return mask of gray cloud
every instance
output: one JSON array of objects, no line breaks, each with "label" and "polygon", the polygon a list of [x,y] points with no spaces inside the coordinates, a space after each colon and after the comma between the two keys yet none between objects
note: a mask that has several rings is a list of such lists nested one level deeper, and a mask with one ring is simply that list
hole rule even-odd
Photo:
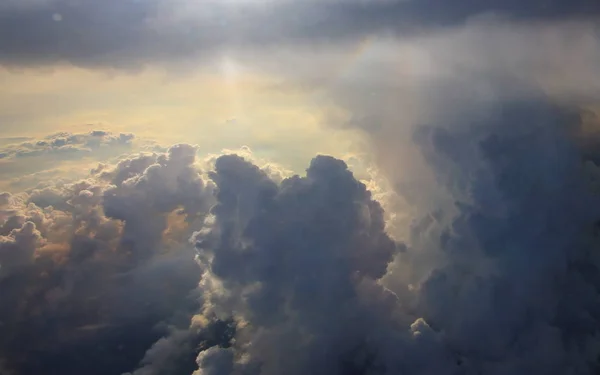
[{"label": "gray cloud", "polygon": [[449,2],[438,0],[391,1],[336,1],[328,2],[275,0],[265,4],[248,1],[212,1],[200,3],[187,0],[146,0],[106,1],[101,4],[91,0],[66,1],[52,0],[28,3],[8,2],[0,10],[0,61],[7,66],[42,65],[64,62],[90,67],[138,68],[149,63],[181,61],[186,58],[209,57],[225,48],[252,49],[261,46],[275,46],[329,42],[352,42],[365,35],[391,32],[404,35],[409,33],[462,24],[472,16],[490,12],[504,14],[516,19],[559,19],[596,16],[600,10],[598,3],[591,0],[532,1],[525,3],[517,1],[489,1],[484,3],[464,0]]},{"label": "gray cloud", "polygon": [[2,267],[2,275],[9,275],[17,270],[21,267],[28,264],[32,261],[36,247],[40,246],[41,237],[40,233],[33,222],[27,221],[19,228],[11,229],[7,236],[0,236],[0,264]]},{"label": "gray cloud", "polygon": [[[586,155],[592,145],[580,143],[580,110],[518,83],[495,85],[483,96],[471,75],[468,80],[441,80],[427,98],[432,110],[427,122],[390,127],[389,117],[373,128],[358,122],[378,151],[379,166],[391,181],[413,222],[385,223],[383,208],[341,160],[326,156],[315,156],[304,177],[282,178],[234,154],[217,157],[206,181],[196,166],[196,147],[176,144],[165,153],[144,154],[128,158],[115,165],[99,165],[85,181],[1,196],[0,250],[1,275],[0,342],[6,367],[27,375],[49,367],[66,374],[81,371],[77,355],[99,363],[97,374],[131,371],[136,375],[183,373],[212,374],[465,374],[593,373],[597,365],[599,319],[597,236],[594,232],[600,202],[586,181],[583,166],[597,174],[598,168]],[[177,251],[193,229],[198,266],[191,260],[191,249]],[[404,243],[390,238],[398,225],[407,225]],[[404,157],[410,157],[413,169],[391,170]],[[443,98],[447,92],[461,93],[451,105]],[[407,149],[394,147],[393,141],[412,146]],[[363,112],[376,107],[356,107]]]},{"label": "gray cloud", "polygon": [[[176,327],[182,319],[186,324],[197,305],[189,294],[196,286],[200,273],[193,259],[193,251],[185,245],[192,231],[198,229],[207,210],[211,190],[203,181],[201,171],[194,165],[196,149],[188,145],[175,145],[165,153],[134,156],[114,166],[105,165],[102,171],[95,171],[88,179],[73,183],[65,183],[15,194],[3,193],[0,198],[0,351],[4,367],[19,374],[32,374],[41,372],[117,374],[134,368],[145,352],[172,325]],[[93,369],[83,370],[90,365],[77,358],[104,364]],[[94,134],[89,137],[107,136]]]},{"label": "gray cloud", "polygon": [[[335,77],[339,51],[278,51],[267,61],[259,56],[255,65],[285,79],[285,83],[311,89],[348,113],[330,117],[330,123],[357,129],[366,137],[368,156],[393,189],[392,199],[383,203],[391,220],[384,224],[384,210],[338,159],[322,156],[313,159],[305,177],[276,178],[236,155],[217,157],[208,185],[196,171],[193,146],[182,145],[165,152],[126,158],[117,165],[99,165],[88,181],[0,197],[4,204],[0,260],[12,266],[3,283],[13,282],[5,301],[25,300],[24,307],[0,303],[1,320],[11,322],[25,312],[0,347],[38,341],[43,353],[28,371],[33,372],[56,359],[76,373],[77,361],[48,349],[58,340],[60,349],[104,343],[112,348],[140,337],[141,344],[128,352],[128,362],[110,363],[111,369],[131,371],[143,355],[135,374],[192,373],[197,355],[197,374],[513,374],[593,374],[597,369],[599,320],[597,238],[593,227],[598,218],[597,140],[582,122],[582,108],[598,102],[598,45],[596,21],[569,18],[596,15],[596,3],[527,3],[506,2],[436,8],[435,0],[404,4],[388,3],[366,8],[348,3],[317,5],[281,4],[220,17],[158,2],[134,4],[125,2],[89,13],[83,1],[76,12],[93,27],[63,36],[92,42],[79,55],[66,44],[45,62],[34,49],[11,53],[12,63],[47,63],[61,59],[88,66],[127,66],[210,52],[222,45],[311,43],[321,40],[355,42],[358,36],[388,30],[399,33],[405,25],[397,15],[401,8],[423,29],[462,24],[467,17],[495,9],[535,23],[483,19],[467,22],[467,26],[415,37],[376,39],[354,65]],[[161,257],[165,244],[180,244],[192,227],[199,230],[194,236],[200,270],[189,259],[189,253],[165,260]],[[70,269],[41,251],[66,242]],[[54,334],[64,327],[55,316],[76,321],[81,328],[67,338]],[[19,9],[20,15],[47,14],[59,1]],[[200,278],[195,297],[203,304],[188,324],[196,302],[181,301]],[[163,276],[174,281],[176,292],[164,295],[155,282]],[[70,5],[59,9],[62,27],[73,27]],[[216,187],[212,215],[203,223],[213,183]],[[29,319],[28,311],[54,311],[49,319]],[[110,301],[122,308],[105,312],[96,301]],[[122,26],[98,32],[109,16]],[[85,354],[100,363],[116,353],[109,348],[110,356]],[[48,296],[55,311],[37,301],[39,295]],[[219,24],[199,23],[184,29],[200,16]],[[98,289],[110,292],[84,304]],[[31,257],[31,243],[44,240]],[[162,321],[159,333],[147,328]],[[25,360],[18,356],[13,361],[26,368]],[[216,329],[231,320],[230,329]],[[49,33],[46,48],[54,46]],[[119,256],[104,256],[110,249]],[[70,300],[75,307],[60,307]]]},{"label": "gray cloud", "polygon": [[[425,37],[382,43],[354,74],[349,74],[328,92],[349,114],[338,121],[361,130],[370,144],[370,155],[397,194],[385,207],[396,215],[388,229],[395,237],[406,240],[408,249],[397,257],[382,282],[430,328],[431,350],[437,352],[436,356],[417,350],[435,362],[453,358],[459,369],[447,364],[441,370],[424,366],[406,373],[561,374],[571,372],[590,374],[597,372],[598,295],[596,274],[599,265],[594,254],[599,240],[593,234],[593,223],[598,218],[597,180],[597,123],[593,111],[583,110],[598,103],[597,60],[598,41],[595,23],[580,22],[522,23],[482,20],[464,27]],[[585,186],[584,165],[591,177],[592,186]]]},{"label": "gray cloud", "polygon": [[[211,176],[217,186],[217,204],[213,209],[214,219],[211,227],[196,234],[195,239],[204,273],[200,289],[204,296],[204,319],[232,319],[238,324],[235,341],[230,348],[223,345],[207,349],[198,355],[199,374],[259,373],[263,374],[346,373],[381,359],[378,352],[379,339],[392,318],[390,312],[368,303],[366,299],[372,299],[386,306],[394,306],[394,295],[374,282],[385,274],[389,262],[402,246],[393,242],[385,233],[381,207],[374,201],[364,185],[356,180],[343,161],[322,155],[313,159],[305,177],[293,177],[276,184],[256,167],[237,156],[223,156],[216,161],[215,171]],[[351,353],[354,349],[364,355],[353,365]],[[375,340],[374,347],[365,344],[370,338]]]},{"label": "gray cloud", "polygon": [[178,332],[156,346],[139,374],[160,373],[165,358],[174,358],[173,346],[180,337],[201,337],[219,321],[234,321],[233,340],[225,335],[211,345],[199,346],[197,374],[399,374],[466,374],[595,373],[597,364],[600,301],[596,274],[600,265],[594,253],[599,242],[593,228],[600,214],[600,202],[581,173],[584,153],[571,130],[579,121],[578,111],[558,105],[542,94],[531,92],[517,97],[506,92],[487,104],[440,123],[415,126],[411,134],[415,152],[421,155],[424,171],[432,176],[434,187],[423,187],[420,198],[408,202],[417,208],[406,245],[393,241],[386,232],[382,208],[340,160],[324,156],[314,158],[305,177],[295,176],[276,183],[257,167],[235,155],[219,157],[210,175],[216,186],[216,203],[204,228],[193,236],[203,274],[198,290],[203,305],[186,334]]},{"label": "gray cloud", "polygon": [[[584,162],[593,172],[597,167],[589,160],[598,144],[582,122],[581,107],[597,101],[597,83],[593,81],[595,52],[581,59],[562,60],[558,51],[566,51],[568,35],[586,35],[579,26],[522,27],[510,32],[504,24],[497,31],[466,28],[454,35],[437,35],[430,49],[422,38],[426,75],[413,70],[406,81],[392,79],[393,61],[380,58],[380,70],[341,84],[335,95],[351,112],[350,125],[362,129],[372,145],[372,156],[398,195],[387,208],[398,215],[388,230],[409,244],[407,251],[399,255],[382,282],[432,328],[444,359],[451,354],[463,369],[459,373],[509,374],[582,372],[596,372],[595,332],[598,328],[596,281],[597,263],[593,255],[598,241],[592,234],[599,206],[582,174]],[[441,370],[415,369],[415,373],[453,373],[451,365]],[[373,98],[358,88],[364,86],[376,92]],[[564,81],[548,79],[553,72],[560,78],[562,72]],[[577,66],[585,67],[581,73],[569,70]],[[574,323],[584,318],[585,329]],[[581,299],[573,297],[574,290],[580,290]],[[589,46],[598,44],[591,36]],[[482,55],[469,55],[479,49]]]},{"label": "gray cloud", "polygon": [[[397,200],[385,205],[393,216],[386,231],[408,245],[392,249],[380,244],[391,240],[383,229],[383,213],[378,211],[340,161],[318,156],[305,176],[275,182],[258,168],[233,155],[219,158],[211,175],[218,189],[213,221],[194,237],[204,273],[200,286],[204,306],[195,321],[212,322],[230,318],[236,322],[235,340],[200,351],[198,374],[343,373],[471,374],[594,373],[597,365],[598,297],[598,240],[593,228],[600,212],[593,188],[598,186],[597,139],[586,127],[597,120],[581,108],[597,100],[597,41],[593,24],[574,22],[530,25],[486,22],[462,29],[403,42],[381,42],[359,67],[321,91],[349,113],[337,122],[361,130],[370,146],[370,156],[395,191]],[[273,70],[298,84],[318,82],[325,70],[295,72]],[[413,60],[408,73],[398,68],[398,62]],[[294,364],[284,369],[279,364]]]},{"label": "gray cloud", "polygon": [[[207,201],[210,196],[205,192],[206,188],[204,182],[195,165],[196,148],[185,144],[181,144],[170,147],[166,155],[157,155],[154,162],[138,174],[125,180],[119,186],[108,188],[104,193],[103,209],[107,217],[125,221],[122,242],[134,252],[143,254],[149,249],[155,248],[160,241],[168,225],[168,219],[167,215],[177,209],[177,214],[185,218],[189,223],[201,218],[205,215],[209,208]],[[123,162],[117,166],[118,173],[115,177],[119,177],[123,166],[137,167],[135,162]],[[142,161],[147,159],[142,155]]]},{"label": "gray cloud", "polygon": [[[590,276],[598,265],[589,255],[595,246],[586,237],[591,235],[594,221],[598,218],[598,198],[592,196],[580,173],[581,154],[568,134],[570,124],[577,121],[577,113],[570,113],[541,98],[497,102],[484,119],[445,124],[420,130],[417,141],[435,175],[436,182],[453,202],[445,209],[431,214],[435,219],[414,229],[412,247],[415,254],[435,254],[439,262],[420,281],[418,298],[419,309],[429,324],[444,335],[444,342],[451,351],[460,355],[464,366],[472,372],[519,374],[534,372],[558,374],[574,371],[592,374],[596,365],[595,338],[599,317],[595,312],[600,301],[595,293],[588,293],[595,283]],[[575,324],[584,314],[587,318],[585,330]],[[581,297],[573,297],[576,289]]]}]

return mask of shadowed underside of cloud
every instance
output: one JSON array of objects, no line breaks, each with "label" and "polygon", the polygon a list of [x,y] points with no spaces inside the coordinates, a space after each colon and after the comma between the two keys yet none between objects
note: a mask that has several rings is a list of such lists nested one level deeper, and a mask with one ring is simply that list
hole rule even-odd
[{"label": "shadowed underside of cloud", "polygon": [[0,6],[0,63],[11,66],[55,64],[61,61],[89,67],[137,68],[148,63],[173,62],[185,58],[210,57],[224,48],[252,49],[260,46],[306,44],[331,41],[337,42],[354,41],[368,35],[388,32],[404,34],[432,30],[440,27],[460,25],[473,16],[489,13],[503,14],[515,19],[568,19],[574,17],[596,17],[600,11],[600,5],[595,0],[546,0],[523,2],[515,0],[474,1],[468,0],[357,1],[353,0],[324,2],[275,0],[266,3],[249,1],[137,0],[108,0],[101,3],[91,0],[49,0],[22,2],[10,1]]}]

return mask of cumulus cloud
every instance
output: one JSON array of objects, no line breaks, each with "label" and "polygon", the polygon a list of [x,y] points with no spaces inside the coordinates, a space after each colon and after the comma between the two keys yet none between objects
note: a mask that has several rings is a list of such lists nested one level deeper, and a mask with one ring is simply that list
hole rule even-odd
[{"label": "cumulus cloud", "polygon": [[[395,42],[384,44],[361,68],[327,88],[327,93],[348,113],[338,122],[361,130],[370,146],[371,157],[394,191],[385,207],[396,215],[386,224],[382,209],[339,160],[317,156],[305,176],[276,180],[238,156],[219,157],[210,176],[216,186],[216,202],[205,228],[193,236],[203,274],[199,289],[204,307],[192,321],[204,327],[230,318],[235,324],[235,335],[199,352],[197,374],[365,373],[380,374],[486,374],[573,373],[592,374],[597,370],[599,321],[597,235],[593,227],[600,213],[597,192],[598,173],[594,115],[581,109],[597,99],[597,83],[593,80],[595,51],[586,56],[553,58],[552,46],[567,51],[571,35],[586,35],[592,24],[546,24],[547,28],[512,24],[520,29],[513,33],[503,22],[486,31],[482,25],[421,39],[423,46],[403,45],[423,64],[396,80]],[[483,56],[469,56],[471,42],[487,51]],[[191,333],[201,336],[203,330],[192,324]],[[550,79],[561,77],[560,71],[570,76],[564,81]],[[593,36],[583,45],[596,46]],[[571,73],[574,65],[585,69]]]},{"label": "cumulus cloud", "polygon": [[0,264],[3,268],[2,275],[9,275],[21,266],[29,264],[33,258],[36,247],[40,245],[41,239],[41,235],[33,222],[27,221],[19,228],[12,229],[8,235],[4,236],[0,236]]},{"label": "cumulus cloud", "polygon": [[[371,358],[371,348],[366,342],[372,338],[377,341],[393,318],[389,312],[371,303],[393,308],[395,296],[375,282],[386,273],[388,263],[403,247],[391,240],[385,232],[381,206],[373,200],[365,185],[356,180],[343,161],[324,156],[314,158],[305,177],[295,176],[276,183],[257,167],[237,156],[223,156],[217,160],[211,177],[217,186],[217,203],[212,210],[211,226],[195,234],[194,241],[199,252],[198,259],[204,271],[200,286],[204,302],[202,314],[207,321],[233,319],[236,324],[235,341],[230,345],[219,345],[201,352],[198,357],[199,374],[260,373],[268,374],[293,373],[342,373],[383,358]],[[353,365],[352,350],[363,356]]]},{"label": "cumulus cloud", "polygon": [[594,113],[598,98],[596,24],[581,22],[527,24],[487,20],[426,37],[381,42],[357,69],[336,83],[329,92],[347,113],[337,121],[362,130],[370,146],[371,155],[396,194],[385,207],[398,214],[388,226],[390,233],[407,242],[407,250],[398,255],[382,281],[418,319],[413,327],[423,327],[430,342],[429,350],[416,349],[435,363],[453,357],[451,363],[436,369],[429,366],[404,367],[406,373],[560,374],[572,372],[589,374],[597,372],[598,297],[596,280],[598,243],[592,229],[599,213],[597,195],[597,124]]},{"label": "cumulus cloud", "polygon": [[[565,61],[553,56],[551,47],[566,46],[567,35],[587,35],[579,25],[549,26],[545,29],[526,25],[512,33],[500,22],[496,30],[481,31],[479,39],[472,28],[433,37],[431,49],[423,38],[424,74],[408,74],[410,81],[386,79],[394,71],[393,60],[378,59],[380,70],[348,79],[334,95],[350,112],[350,125],[362,129],[372,147],[372,155],[397,194],[388,208],[400,213],[389,229],[396,237],[407,240],[408,249],[397,257],[382,281],[425,323],[437,343],[434,348],[443,358],[454,357],[459,369],[449,365],[439,369],[420,367],[406,373],[481,373],[485,374],[568,373],[595,373],[597,360],[598,298],[596,291],[597,239],[591,234],[599,213],[598,201],[585,181],[585,174],[596,176],[594,118],[581,109],[598,99],[593,58]],[[483,54],[475,56],[467,41],[481,41]],[[562,71],[566,80],[552,80],[549,73]],[[361,87],[368,87],[377,94],[371,98]],[[584,329],[575,322],[586,321]],[[581,71],[574,70],[575,66],[586,67]]]},{"label": "cumulus cloud", "polygon": [[[386,223],[384,209],[364,183],[357,180],[345,162],[329,156],[315,156],[304,176],[289,176],[268,165],[261,168],[249,160],[250,151],[207,158],[207,174],[198,169],[197,148],[184,144],[172,146],[164,153],[141,154],[95,168],[87,180],[0,196],[0,286],[3,292],[0,307],[0,346],[6,368],[28,375],[49,367],[66,374],[81,371],[75,356],[97,361],[112,360],[97,368],[97,373],[174,374],[465,374],[593,373],[597,365],[599,318],[597,235],[593,228],[598,219],[600,204],[592,183],[599,167],[589,157],[590,144],[581,143],[581,111],[529,87],[497,85],[491,95],[479,97],[460,81],[456,87],[473,106],[452,107],[436,95],[428,97],[436,112],[427,123],[389,129],[387,121],[374,128],[362,128],[390,164],[378,164],[403,204],[396,203],[410,213],[411,222]],[[397,174],[387,168],[408,155],[414,164]],[[389,147],[394,139],[412,146],[401,150]],[[191,236],[197,262],[192,262],[192,246],[181,245]],[[394,231],[405,224],[404,233]]]},{"label": "cumulus cloud", "polygon": [[[176,326],[181,319],[187,321],[196,304],[189,294],[197,284],[200,273],[193,259],[193,251],[185,246],[196,222],[201,223],[208,210],[212,190],[203,182],[202,171],[195,166],[196,147],[176,144],[165,153],[133,155],[116,165],[104,165],[103,170],[96,170],[84,180],[47,186],[12,194],[3,192],[0,197],[0,350],[4,367],[21,375],[46,371],[65,373],[87,372],[102,374],[123,372],[134,368],[145,352],[171,325]],[[81,362],[77,358],[103,362],[103,366],[90,369],[88,362]],[[88,137],[104,137],[108,135],[95,133]],[[112,360],[99,359],[109,355]]]},{"label": "cumulus cloud", "polygon": [[[147,166],[141,174],[137,174],[122,181],[118,186],[107,189],[104,194],[103,208],[107,217],[118,219],[125,222],[123,238],[124,244],[133,240],[132,250],[144,252],[160,241],[163,232],[167,227],[167,214],[179,208],[177,213],[185,216],[186,220],[192,221],[196,218],[205,214],[208,209],[204,182],[197,169],[194,165],[196,152],[196,148],[189,145],[181,144],[170,148],[166,154],[156,156],[151,165]],[[123,161],[117,167],[115,178],[118,182],[124,170],[130,168],[134,169],[149,159],[142,157],[140,161]]]},{"label": "cumulus cloud", "polygon": [[[35,373],[55,362],[62,373],[81,373],[76,357],[90,358],[84,369],[102,374],[129,371],[136,375],[173,373],[269,375],[290,374],[593,374],[598,370],[600,312],[598,269],[599,176],[595,114],[600,86],[598,76],[597,2],[444,2],[433,0],[402,2],[272,2],[262,7],[250,2],[215,2],[200,8],[188,1],[109,1],[101,6],[88,1],[68,2],[55,0],[5,5],[0,18],[0,36],[19,25],[37,24],[9,40],[0,37],[1,63],[45,65],[61,61],[87,66],[122,67],[212,54],[227,45],[254,67],[285,83],[275,89],[299,87],[337,107],[327,112],[329,123],[358,130],[364,137],[367,157],[391,191],[379,192],[380,203],[340,160],[327,156],[314,157],[304,176],[291,176],[275,167],[261,168],[240,155],[209,156],[207,176],[198,171],[195,146],[182,145],[97,166],[85,182],[52,184],[22,193],[1,195],[0,258],[0,346],[3,365],[20,373]],[[37,143],[26,141],[17,146],[3,146],[5,158],[15,160],[37,152],[48,155],[91,150],[131,140],[99,131],[83,135],[58,135]],[[364,47],[348,61],[343,47],[306,52],[320,42],[358,42]],[[282,47],[267,60],[254,50],[259,44]],[[197,265],[191,261],[192,246],[182,246],[192,233]],[[507,14],[511,18],[473,17],[491,12]],[[100,342],[107,348],[103,355],[91,348]],[[89,362],[113,361],[90,370]],[[309,49],[287,49],[304,43]]]},{"label": "cumulus cloud", "polygon": [[363,184],[356,180],[343,161],[327,156],[316,156],[304,177],[294,176],[276,182],[258,167],[237,155],[220,156],[209,175],[215,185],[216,202],[203,228],[192,236],[202,274],[198,289],[201,308],[186,331],[178,331],[156,343],[137,373],[153,374],[172,367],[182,353],[189,360],[190,344],[182,344],[182,351],[174,350],[178,342],[202,341],[216,325],[231,322],[229,334],[222,333],[209,345],[197,345],[197,374],[458,374],[594,373],[597,365],[599,318],[597,237],[593,225],[598,219],[600,201],[585,179],[582,149],[571,129],[579,122],[578,111],[558,105],[544,95],[532,92],[519,98],[506,96],[490,105],[446,122],[413,127],[412,141],[436,187],[422,190],[423,198],[409,202],[418,206],[428,198],[434,201],[417,208],[405,243],[393,240],[386,231],[383,209]]}]

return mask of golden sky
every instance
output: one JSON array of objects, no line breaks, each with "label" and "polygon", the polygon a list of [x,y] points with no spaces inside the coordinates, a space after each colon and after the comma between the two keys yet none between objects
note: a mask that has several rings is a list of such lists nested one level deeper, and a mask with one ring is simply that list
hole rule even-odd
[{"label": "golden sky", "polygon": [[[0,118],[3,124],[3,144],[21,142],[20,136],[39,139],[57,132],[84,133],[94,130],[105,130],[115,133],[134,133],[139,146],[150,141],[164,146],[182,142],[200,145],[200,154],[248,146],[258,156],[268,158],[275,155],[279,163],[291,169],[300,171],[317,152],[343,156],[353,149],[351,131],[325,129],[326,113],[334,109],[320,102],[309,92],[279,89],[275,78],[246,70],[230,60],[224,60],[216,66],[193,69],[180,73],[157,67],[150,67],[134,72],[84,69],[65,65],[44,69],[0,70]],[[32,158],[11,167],[6,162],[0,165],[4,172],[20,170],[25,173],[24,163],[32,163]],[[90,164],[88,160],[78,161],[70,160],[69,165]]]}]

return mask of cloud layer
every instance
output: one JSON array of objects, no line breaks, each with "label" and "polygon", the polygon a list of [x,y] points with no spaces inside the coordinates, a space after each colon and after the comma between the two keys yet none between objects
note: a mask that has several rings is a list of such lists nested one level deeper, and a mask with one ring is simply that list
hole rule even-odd
[{"label": "cloud layer", "polygon": [[47,157],[70,155],[75,158],[81,157],[83,155],[100,151],[104,148],[119,146],[124,149],[130,145],[134,138],[133,134],[127,133],[113,134],[109,132],[100,130],[95,130],[88,133],[75,134],[63,132],[48,136],[43,139],[35,141],[28,141],[20,143],[4,145],[0,150],[0,159],[6,159],[36,157],[40,156]]},{"label": "cloud layer", "polygon": [[368,35],[389,32],[402,35],[462,24],[471,17],[490,13],[503,14],[516,19],[561,19],[573,17],[596,17],[600,11],[600,5],[592,0],[533,1],[527,2],[498,0],[482,2],[461,0],[450,3],[441,0],[387,1],[364,1],[350,0],[321,2],[276,0],[265,3],[250,1],[208,1],[200,3],[190,0],[110,0],[99,4],[92,0],[50,0],[46,1],[7,1],[0,8],[0,62],[9,66],[44,65],[66,62],[81,66],[96,67],[138,68],[148,63],[171,62],[188,58],[206,58],[230,48],[252,49],[259,46],[354,41]]}]

